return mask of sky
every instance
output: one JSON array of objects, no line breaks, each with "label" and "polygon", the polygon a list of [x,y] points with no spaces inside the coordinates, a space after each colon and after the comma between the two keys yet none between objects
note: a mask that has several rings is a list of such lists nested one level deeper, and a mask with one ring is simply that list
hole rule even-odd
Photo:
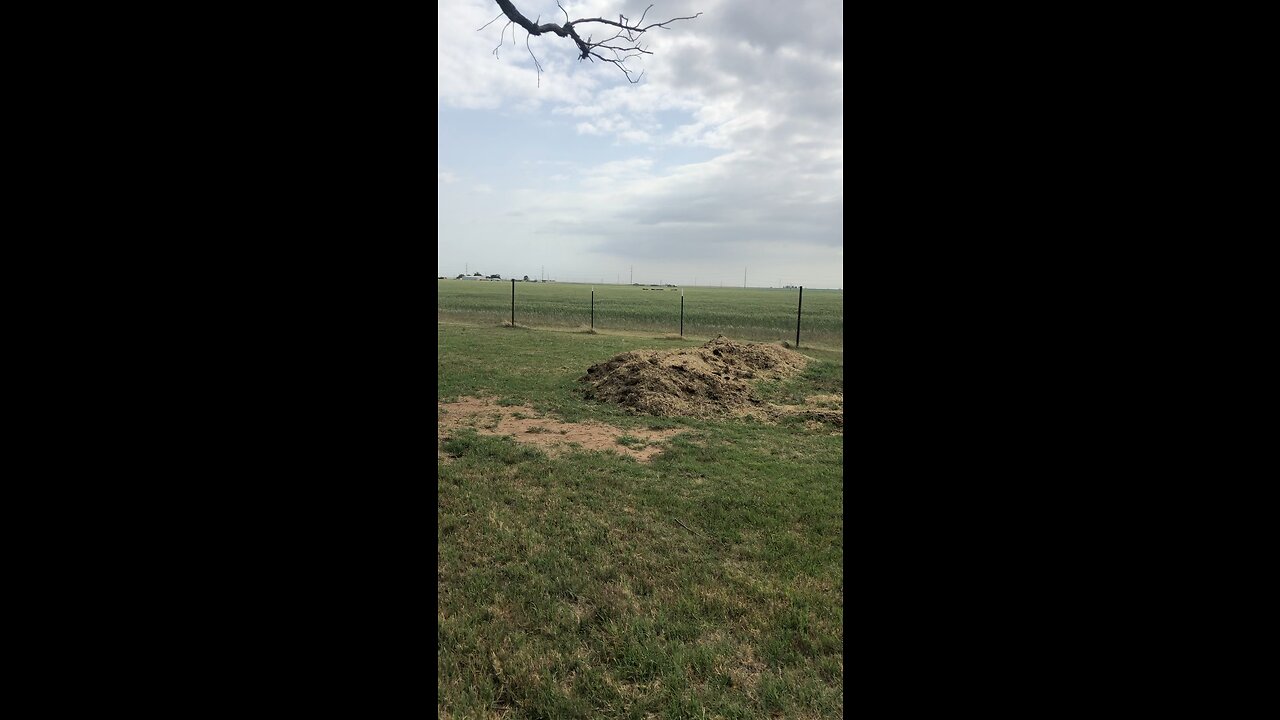
[{"label": "sky", "polygon": [[[568,282],[743,286],[764,287],[843,288],[843,9],[829,0],[653,0],[645,22],[701,14],[646,33],[642,46],[654,53],[627,65],[644,76],[634,85],[613,65],[580,61],[572,40],[548,34],[527,39],[523,28],[514,34],[505,17],[477,31],[501,12],[493,0],[439,0],[438,19],[438,275],[453,277],[463,272]],[[570,17],[639,18],[650,2],[599,0],[562,2]],[[555,1],[513,0],[520,12],[536,22],[565,21]],[[601,35],[605,26],[583,24],[579,33]],[[530,49],[543,68],[539,76]]]}]

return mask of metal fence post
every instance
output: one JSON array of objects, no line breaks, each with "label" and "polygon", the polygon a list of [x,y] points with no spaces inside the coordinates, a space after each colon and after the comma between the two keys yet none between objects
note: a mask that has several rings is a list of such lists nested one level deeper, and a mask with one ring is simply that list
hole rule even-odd
[{"label": "metal fence post", "polygon": [[511,280],[511,325],[514,329],[515,326],[514,317],[515,284],[515,280],[513,277]]},{"label": "metal fence post", "polygon": [[594,329],[594,288],[592,288],[591,293],[591,326],[590,324],[591,329]]},{"label": "metal fence post", "polygon": [[683,337],[683,325],[684,303],[684,292],[682,288],[681,293],[680,323],[680,336]]},{"label": "metal fence post", "polygon": [[800,331],[801,315],[803,291],[803,286],[800,286],[799,291],[799,297],[797,311],[796,344],[798,349],[800,345]]}]

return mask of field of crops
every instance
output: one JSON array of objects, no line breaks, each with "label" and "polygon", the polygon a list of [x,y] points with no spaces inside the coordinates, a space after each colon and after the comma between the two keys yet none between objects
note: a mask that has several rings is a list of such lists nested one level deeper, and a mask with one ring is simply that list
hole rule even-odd
[{"label": "field of crops", "polygon": [[[736,339],[767,341],[795,340],[799,290],[791,289],[684,287],[684,336],[694,338],[711,338],[720,333]],[[677,288],[618,285],[596,285],[594,299],[594,328],[599,331],[636,331],[675,334],[680,332],[681,292]],[[569,328],[586,327],[592,324],[592,286],[586,284],[515,282],[515,322],[521,326]],[[510,320],[512,309],[512,282],[438,280],[438,320],[497,324]],[[843,290],[804,290],[801,323],[801,344],[838,349],[843,348]]]}]

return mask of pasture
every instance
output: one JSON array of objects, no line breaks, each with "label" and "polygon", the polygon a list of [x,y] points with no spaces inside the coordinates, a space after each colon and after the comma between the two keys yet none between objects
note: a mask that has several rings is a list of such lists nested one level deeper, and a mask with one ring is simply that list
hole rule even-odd
[{"label": "pasture", "polygon": [[[439,281],[438,363],[437,660],[439,718],[822,718],[843,716],[843,427],[796,417],[768,423],[744,418],[653,417],[587,398],[580,380],[587,368],[625,351],[697,347],[701,341],[658,339],[649,334],[592,333],[497,326],[509,317],[510,282]],[[787,309],[794,339],[794,291],[686,290],[686,335],[785,338]],[[597,285],[597,327],[629,323],[630,329],[675,333],[665,315],[674,300],[678,319],[679,293]],[[792,377],[761,382],[756,391],[765,401],[794,404],[843,392],[843,352],[803,347],[805,369]],[[517,283],[517,324],[575,328],[588,322],[578,307],[590,286]],[[816,313],[833,348],[841,345],[840,306],[815,294]],[[691,334],[689,303],[700,306],[700,330]]]},{"label": "pasture", "polygon": [[[720,333],[739,340],[795,342],[798,289],[691,287],[684,289],[684,336],[706,340]],[[681,301],[679,288],[620,285],[595,285],[595,329],[599,331],[634,331],[669,334],[679,334]],[[515,322],[520,325],[550,328],[577,328],[591,325],[591,284],[515,282]],[[511,313],[511,282],[496,281],[438,280],[438,321],[457,321],[493,324],[509,321]],[[840,350],[843,345],[843,290],[804,289],[801,325],[801,345]]]}]

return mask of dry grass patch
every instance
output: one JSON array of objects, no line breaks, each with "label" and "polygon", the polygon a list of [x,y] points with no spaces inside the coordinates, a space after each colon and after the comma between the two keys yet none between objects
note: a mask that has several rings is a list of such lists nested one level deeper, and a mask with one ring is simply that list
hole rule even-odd
[{"label": "dry grass patch", "polygon": [[[540,416],[536,410],[527,406],[499,406],[496,398],[480,398],[464,397],[455,402],[438,404],[438,447],[453,429],[472,428],[481,434],[510,436],[517,442],[538,446],[554,458],[576,448],[596,451],[609,450],[647,463],[664,448],[659,443],[677,434],[681,430],[622,429],[595,421],[568,423]],[[438,450],[438,455],[447,462],[447,456]],[[627,438],[620,444],[619,438]]]}]

